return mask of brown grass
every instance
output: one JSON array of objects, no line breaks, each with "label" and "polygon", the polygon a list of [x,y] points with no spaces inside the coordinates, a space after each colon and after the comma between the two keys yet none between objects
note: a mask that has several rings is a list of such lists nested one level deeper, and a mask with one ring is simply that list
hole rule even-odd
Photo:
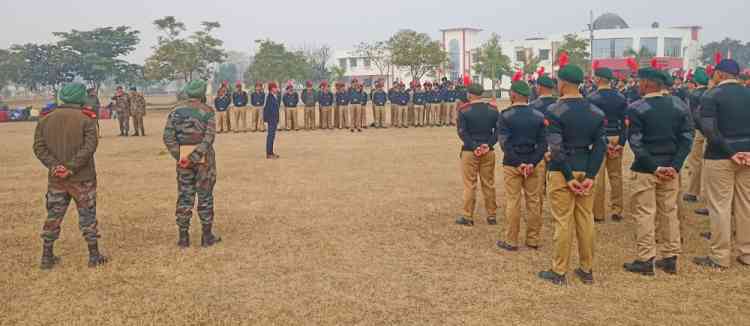
[{"label": "brown grass", "polygon": [[56,248],[63,261],[55,270],[46,273],[38,269],[41,241],[38,236],[44,217],[45,171],[30,151],[34,123],[0,124],[0,208],[0,325],[184,325],[291,324],[556,325],[749,325],[750,286],[749,269],[737,266],[725,272],[706,271],[689,263],[688,258],[705,253],[708,243],[697,235],[707,227],[706,219],[688,215],[685,253],[678,276],[641,277],[622,272],[622,263],[634,257],[634,223],[597,225],[596,284],[588,287],[576,281],[564,289],[537,280],[536,272],[550,267],[552,227],[546,212],[542,251],[508,254],[494,249],[501,227],[489,227],[482,222],[470,229],[452,224],[461,206],[461,181],[458,166],[459,142],[452,128],[370,130],[354,135],[341,131],[282,133],[278,140],[279,161],[265,161],[263,134],[224,134],[217,139],[219,181],[216,190],[216,229],[225,242],[207,251],[195,246],[200,230],[193,228],[193,247],[183,251],[176,248],[176,228],[173,215],[176,192],[174,164],[164,151],[160,136],[165,113],[151,113],[146,120],[148,138],[117,138],[115,121],[102,121],[104,132],[96,158],[99,174],[98,209],[103,251],[112,257],[110,265],[94,270],[87,268],[85,245],[77,229],[77,213],[70,209]]}]

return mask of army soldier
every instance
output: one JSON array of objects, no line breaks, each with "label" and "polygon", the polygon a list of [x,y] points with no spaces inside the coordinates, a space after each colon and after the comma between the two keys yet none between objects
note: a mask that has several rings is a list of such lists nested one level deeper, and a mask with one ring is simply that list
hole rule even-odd
[{"label": "army soldier", "polygon": [[461,161],[464,187],[463,196],[463,214],[457,218],[456,224],[468,226],[474,225],[473,217],[475,212],[477,183],[479,178],[481,182],[481,187],[486,209],[488,213],[487,222],[491,225],[496,223],[496,212],[497,208],[494,179],[495,173],[495,154],[493,148],[497,141],[496,130],[499,113],[492,104],[480,101],[483,90],[482,85],[472,83],[469,87],[470,101],[463,105],[459,111],[458,134],[463,143],[461,155]]},{"label": "army soldier", "polygon": [[422,127],[424,122],[425,106],[425,92],[423,91],[420,83],[416,83],[414,92],[412,95],[412,99],[414,110],[414,127]]},{"label": "army soldier", "polygon": [[704,167],[704,184],[711,224],[711,243],[709,256],[695,258],[694,262],[701,266],[716,268],[729,268],[731,261],[732,216],[734,216],[736,234],[735,243],[738,253],[737,261],[744,265],[750,265],[750,125],[746,122],[750,121],[750,89],[742,85],[738,79],[740,72],[739,64],[731,59],[724,59],[717,66],[713,76],[715,87],[707,91],[700,101],[701,128],[706,138],[706,145]]},{"label": "army soldier", "polygon": [[334,96],[332,92],[330,92],[329,85],[327,81],[323,81],[320,85],[320,92],[318,98],[320,109],[320,129],[333,129],[332,107],[334,100]]},{"label": "army soldier", "polygon": [[279,157],[274,150],[275,135],[279,120],[280,111],[279,110],[280,103],[279,96],[279,91],[277,85],[273,82],[268,85],[269,94],[265,102],[263,121],[268,124],[268,130],[266,142],[266,155],[267,159],[278,159]]},{"label": "army soldier", "polygon": [[179,231],[178,247],[185,248],[190,247],[189,230],[196,193],[198,198],[197,208],[202,226],[202,232],[201,247],[209,247],[221,241],[221,238],[212,233],[212,227],[214,220],[214,204],[213,191],[217,176],[215,152],[213,146],[216,126],[214,111],[204,103],[207,85],[205,81],[199,80],[193,80],[186,85],[183,91],[190,100],[180,104],[168,115],[163,137],[164,144],[171,155],[177,162],[176,167],[178,187],[178,196],[176,212],[176,221]]},{"label": "army soldier", "polygon": [[146,101],[144,96],[140,93],[138,93],[136,87],[131,87],[129,95],[130,113],[133,119],[133,126],[135,130],[134,136],[145,136],[145,132],[143,124],[143,118],[146,114]]},{"label": "army soldier", "polygon": [[283,102],[285,109],[285,126],[287,130],[297,131],[299,128],[297,116],[297,106],[299,102],[299,95],[294,89],[292,84],[288,84],[286,88],[286,92],[283,96]]},{"label": "army soldier", "polygon": [[101,106],[99,98],[97,92],[95,88],[89,88],[87,91],[88,97],[87,95],[86,102],[84,107],[87,107],[96,113],[96,117],[97,133],[98,137],[101,138],[101,129],[99,123],[99,119],[100,115],[99,114]]},{"label": "army soldier", "polygon": [[504,185],[506,202],[505,209],[505,240],[496,242],[499,248],[510,251],[517,251],[519,247],[519,237],[522,202],[525,202],[527,214],[526,246],[533,249],[538,249],[542,224],[539,192],[543,190],[542,181],[545,176],[545,168],[541,163],[547,149],[545,127],[546,129],[544,114],[528,106],[528,97],[531,93],[529,85],[522,81],[515,81],[511,87],[511,106],[500,114],[497,127],[498,141],[505,154],[503,158],[503,165]]},{"label": "army soldier", "polygon": [[588,100],[604,112],[606,116],[606,132],[608,143],[607,154],[604,159],[604,163],[597,176],[594,191],[594,214],[595,222],[600,223],[605,222],[606,212],[605,202],[607,202],[606,193],[607,183],[606,176],[610,182],[611,195],[610,199],[611,217],[614,222],[621,222],[624,204],[623,195],[622,162],[622,156],[627,134],[627,125],[625,115],[628,104],[624,96],[609,86],[614,77],[612,71],[608,68],[597,68],[595,72],[595,81],[598,89],[588,96]]},{"label": "army soldier", "polygon": [[345,85],[344,83],[337,83],[335,98],[336,100],[336,106],[335,108],[336,116],[334,124],[337,129],[344,129],[348,128],[349,124],[349,105],[351,100]]},{"label": "army soldier", "polygon": [[263,109],[265,105],[266,95],[263,89],[263,84],[260,82],[256,82],[255,86],[255,90],[250,96],[251,107],[250,111],[251,131],[255,132],[258,131],[262,132],[265,131],[265,125],[263,121]]},{"label": "army soldier", "polygon": [[[538,78],[536,87],[538,96],[536,100],[530,103],[529,106],[540,112],[545,116],[548,114],[548,110],[550,106],[556,103],[558,99],[555,95],[555,90],[557,87],[557,80],[553,79],[546,75],[543,75]],[[541,169],[545,171],[545,176],[542,180],[542,191],[540,191],[540,202],[539,206],[540,210],[540,217],[543,210],[544,200],[546,195],[547,183],[546,173],[547,167],[547,163],[551,157],[548,151],[547,151],[543,160],[538,164]]]},{"label": "army soldier", "polygon": [[689,94],[688,101],[695,128],[695,136],[692,149],[688,161],[688,167],[690,171],[690,177],[687,191],[683,197],[684,201],[693,203],[698,202],[698,198],[701,194],[703,159],[705,147],[705,138],[701,132],[700,121],[700,111],[701,99],[708,89],[709,78],[704,68],[697,68],[693,75],[692,82],[698,86]]},{"label": "army soldier", "polygon": [[628,110],[628,115],[630,122],[629,139],[635,159],[631,168],[633,172],[633,216],[637,224],[636,237],[637,259],[631,263],[624,264],[624,270],[653,277],[656,253],[656,243],[655,238],[657,217],[662,231],[662,260],[656,262],[656,266],[671,274],[676,274],[677,257],[681,250],[681,241],[677,205],[680,183],[678,174],[692,146],[693,134],[693,126],[689,110],[684,102],[663,94],[661,90],[666,81],[666,74],[651,68],[643,68],[639,72],[642,100],[631,104]]},{"label": "army soldier", "polygon": [[229,124],[229,120],[228,113],[229,107],[232,102],[232,98],[227,94],[228,91],[226,87],[221,87],[218,91],[217,95],[214,100],[214,106],[218,120],[219,129],[217,133],[230,132],[231,132],[231,128]]},{"label": "army soldier", "polygon": [[371,98],[373,103],[374,113],[374,128],[385,128],[385,106],[388,99],[388,95],[383,89],[383,80],[376,81],[376,89],[371,92]]},{"label": "army soldier", "polygon": [[[247,92],[243,90],[242,82],[237,81],[235,86],[235,90],[232,96],[232,102],[233,106],[230,112],[232,116],[231,122],[228,122],[228,131],[233,128],[235,133],[248,131],[247,124],[247,113],[248,96]],[[241,128],[239,124],[241,120],[242,124]]]},{"label": "army soldier", "polygon": [[301,98],[304,105],[304,126],[305,130],[314,130],[316,122],[315,121],[316,93],[312,86],[313,86],[313,82],[308,80],[306,83],[306,88],[302,91]]},{"label": "army soldier", "polygon": [[580,266],[575,272],[576,276],[586,284],[593,284],[593,246],[594,242],[593,197],[591,193],[594,185],[594,180],[601,166],[607,148],[605,140],[605,116],[602,111],[583,98],[578,88],[584,79],[582,69],[574,65],[565,65],[559,72],[558,92],[561,96],[557,103],[549,107],[547,137],[551,158],[549,165],[548,194],[555,227],[554,240],[554,257],[551,270],[540,272],[538,277],[556,284],[565,284],[569,264],[573,229],[577,235]]},{"label": "army soldier", "polygon": [[89,267],[95,267],[107,262],[108,258],[100,254],[98,247],[98,232],[96,214],[96,196],[97,182],[94,156],[98,143],[95,111],[88,108],[82,108],[86,101],[86,87],[79,83],[71,83],[62,87],[58,96],[63,104],[40,119],[35,131],[33,149],[36,156],[48,170],[48,190],[46,196],[47,217],[42,230],[43,250],[41,261],[41,269],[51,269],[59,262],[59,258],[54,255],[53,248],[54,243],[59,237],[62,222],[71,200],[75,201],[78,210],[80,231],[88,244],[89,254]]},{"label": "army soldier", "polygon": [[120,132],[120,136],[129,136],[130,118],[130,101],[128,95],[124,91],[122,86],[118,86],[114,97],[112,97],[112,101],[114,104],[114,108],[117,113],[119,125]]}]

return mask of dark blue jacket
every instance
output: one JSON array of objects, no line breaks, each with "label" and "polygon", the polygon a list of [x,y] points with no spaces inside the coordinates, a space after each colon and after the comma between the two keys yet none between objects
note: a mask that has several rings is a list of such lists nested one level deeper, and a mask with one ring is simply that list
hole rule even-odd
[{"label": "dark blue jacket", "polygon": [[481,145],[486,143],[492,149],[497,142],[497,138],[496,131],[499,114],[497,110],[493,105],[483,102],[465,103],[459,110],[458,119],[458,134],[463,143],[462,151],[473,151]]},{"label": "dark blue jacket", "polygon": [[398,91],[395,89],[393,88],[389,90],[387,94],[388,98],[389,101],[393,104],[395,104],[396,100],[396,95]]},{"label": "dark blue jacket", "polygon": [[388,95],[385,91],[381,90],[373,90],[371,94],[371,98],[375,106],[384,106],[388,100]]},{"label": "dark blue jacket", "polygon": [[609,88],[603,88],[595,91],[588,96],[589,101],[600,109],[605,113],[607,123],[606,124],[605,129],[607,136],[619,136],[619,145],[624,146],[627,138],[627,129],[625,116],[628,105],[626,98],[616,90]]},{"label": "dark blue jacket", "polygon": [[333,93],[329,91],[325,92],[321,91],[318,96],[318,101],[320,106],[323,107],[329,107],[333,105],[334,95]]},{"label": "dark blue jacket", "polygon": [[396,101],[397,106],[398,105],[407,105],[409,100],[409,94],[405,91],[397,91],[394,96]]},{"label": "dark blue jacket", "polygon": [[433,103],[441,103],[442,101],[441,93],[439,89],[435,89],[430,92],[430,102]]},{"label": "dark blue jacket", "polygon": [[349,92],[350,104],[366,104],[367,98],[366,94],[363,92],[355,90],[350,90]]},{"label": "dark blue jacket", "polygon": [[557,98],[552,96],[543,96],[545,97],[540,97],[538,98],[534,101],[529,104],[529,106],[535,109],[541,113],[546,116],[548,114],[548,110],[551,105],[557,102]]},{"label": "dark blue jacket", "polygon": [[270,124],[278,124],[279,120],[279,110],[280,102],[278,97],[272,94],[268,94],[267,98],[264,100],[265,104],[263,113],[263,117],[264,121]]},{"label": "dark blue jacket", "polygon": [[562,98],[556,103],[550,106],[546,116],[549,123],[547,131],[547,141],[551,155],[549,170],[563,173],[567,182],[575,178],[573,172],[585,172],[587,178],[594,179],[600,170],[607,148],[605,140],[605,114],[598,108],[585,99],[581,98]]},{"label": "dark blue jacket", "polygon": [[282,99],[285,107],[290,108],[296,108],[299,102],[299,95],[296,91],[291,93],[284,93]]},{"label": "dark blue jacket", "polygon": [[251,105],[254,106],[264,106],[266,98],[266,96],[265,92],[253,92],[251,95]]},{"label": "dark blue jacket", "polygon": [[232,101],[235,107],[245,107],[248,103],[248,96],[247,92],[243,91],[239,92],[234,92],[232,95]]},{"label": "dark blue jacket", "polygon": [[446,103],[453,102],[452,91],[446,88],[441,88],[439,92],[441,100]]},{"label": "dark blue jacket", "polygon": [[728,159],[738,152],[750,152],[750,110],[748,106],[750,102],[750,89],[737,82],[724,82],[706,92],[701,99],[701,127],[707,139],[704,159],[709,160],[715,160]]},{"label": "dark blue jacket", "polygon": [[302,91],[301,99],[304,105],[310,107],[314,107],[316,103],[317,99],[317,93],[316,91],[311,89],[309,91],[307,88]]},{"label": "dark blue jacket", "polygon": [[543,158],[547,148],[545,119],[543,114],[537,110],[527,105],[517,105],[509,108],[500,113],[496,130],[498,137],[498,142],[505,154],[503,158],[503,165],[517,167],[523,164],[532,164],[536,166]]},{"label": "dark blue jacket", "polygon": [[335,95],[336,104],[341,106],[342,105],[348,105],[350,102],[348,91],[340,91],[342,92],[337,92]]},{"label": "dark blue jacket", "polygon": [[413,94],[413,103],[416,105],[424,105],[426,97],[425,96],[425,92],[421,91],[419,91],[414,93]]},{"label": "dark blue jacket", "polygon": [[231,99],[229,95],[225,95],[221,97],[216,97],[214,101],[214,108],[215,108],[217,112],[226,112],[231,103]]}]

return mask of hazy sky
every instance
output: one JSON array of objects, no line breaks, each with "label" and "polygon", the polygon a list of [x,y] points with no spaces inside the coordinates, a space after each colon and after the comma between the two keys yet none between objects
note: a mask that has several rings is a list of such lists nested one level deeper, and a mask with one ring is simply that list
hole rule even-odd
[{"label": "hazy sky", "polygon": [[225,49],[251,52],[254,39],[267,38],[294,46],[309,44],[329,44],[335,49],[348,49],[363,40],[384,40],[400,29],[409,28],[438,37],[440,28],[459,27],[476,27],[484,30],[483,38],[496,31],[503,39],[515,39],[583,30],[588,22],[590,9],[597,15],[606,12],[617,12],[633,27],[647,27],[655,21],[664,26],[700,25],[704,27],[702,36],[704,42],[730,37],[750,42],[750,22],[747,15],[750,4],[745,0],[727,0],[711,2],[688,0],[632,0],[610,1],[572,0],[567,2],[556,0],[523,0],[441,1],[437,0],[321,1],[262,1],[128,0],[122,1],[96,0],[1,0],[0,5],[0,48],[6,48],[12,44],[55,41],[52,32],[75,29],[84,30],[104,26],[129,25],[140,31],[142,41],[136,53],[129,59],[140,63],[149,55],[157,34],[152,21],[167,15],[173,15],[187,24],[189,32],[198,28],[201,21],[218,21],[223,25],[217,34],[225,43]]}]

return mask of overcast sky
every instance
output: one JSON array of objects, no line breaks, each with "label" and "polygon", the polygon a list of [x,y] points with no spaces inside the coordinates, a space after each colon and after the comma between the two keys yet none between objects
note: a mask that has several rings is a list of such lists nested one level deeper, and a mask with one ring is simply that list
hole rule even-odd
[{"label": "overcast sky", "polygon": [[294,1],[221,0],[217,1],[173,0],[128,0],[120,1],[98,0],[1,0],[0,7],[0,48],[28,42],[42,43],[56,41],[51,32],[75,29],[85,30],[103,26],[129,25],[141,32],[141,44],[130,60],[140,62],[149,55],[157,34],[152,21],[167,15],[173,15],[188,25],[189,31],[197,29],[201,21],[218,21],[223,25],[217,34],[225,43],[225,49],[250,52],[254,48],[253,39],[269,38],[293,46],[308,44],[329,44],[335,49],[348,49],[361,41],[384,40],[398,30],[406,28],[428,33],[437,39],[440,28],[461,27],[474,27],[483,29],[483,38],[494,32],[506,40],[584,30],[589,19],[589,11],[593,10],[596,16],[605,12],[619,13],[631,27],[648,27],[653,22],[659,22],[663,26],[699,25],[704,27],[702,35],[704,43],[728,37],[750,41],[750,21],[747,14],[750,4],[745,0],[727,0],[710,2],[689,0],[632,0],[610,1],[576,0],[476,0],[450,1],[428,0],[392,0],[364,1],[360,0]]}]

